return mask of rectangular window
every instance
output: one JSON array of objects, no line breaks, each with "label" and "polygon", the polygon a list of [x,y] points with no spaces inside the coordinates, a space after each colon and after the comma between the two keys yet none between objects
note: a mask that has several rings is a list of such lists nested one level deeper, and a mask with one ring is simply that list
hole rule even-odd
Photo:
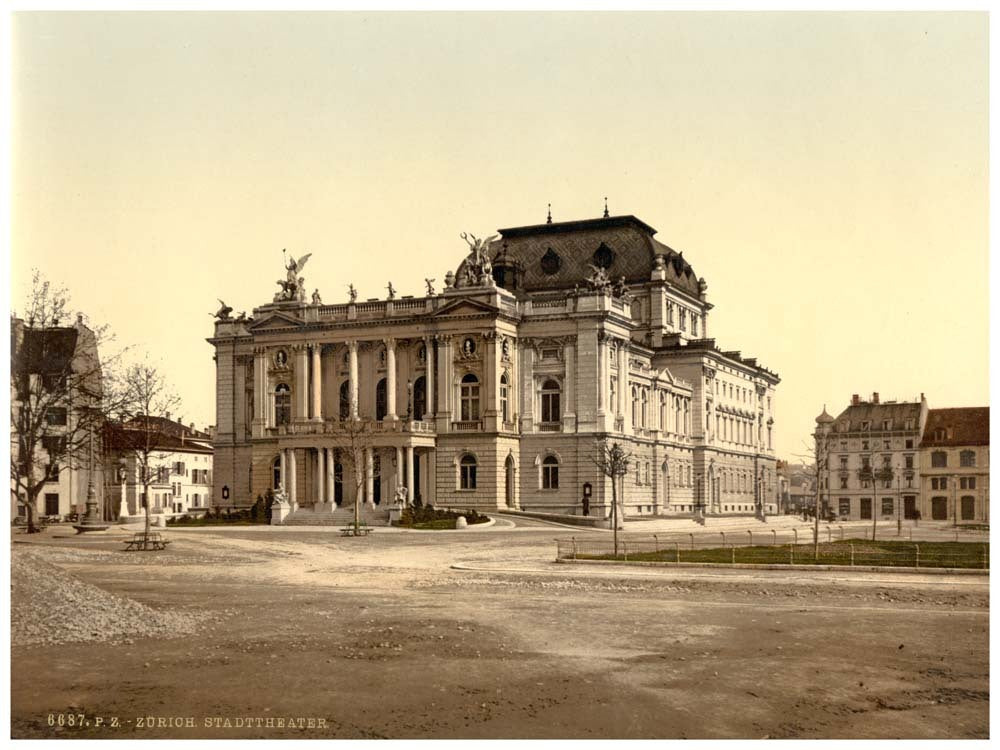
[{"label": "rectangular window", "polygon": [[883,420],[882,423],[882,430],[885,431],[890,431],[891,429],[891,421],[889,420]]},{"label": "rectangular window", "polygon": [[843,489],[848,489],[848,478],[844,476],[843,475],[840,479],[840,488]]},{"label": "rectangular window", "polygon": [[45,479],[46,482],[58,482],[60,472],[58,463],[51,463],[46,466]]},{"label": "rectangular window", "polygon": [[973,497],[966,496],[961,499],[961,514],[962,520],[974,520],[975,516],[974,509],[975,511],[975,501]]},{"label": "rectangular window", "polygon": [[51,426],[65,426],[67,423],[67,409],[64,407],[51,407],[46,410],[46,423]]},{"label": "rectangular window", "polygon": [[44,497],[45,505],[45,515],[50,516],[55,516],[59,515],[59,497],[58,493],[46,493]]},{"label": "rectangular window", "polygon": [[850,508],[851,504],[850,499],[846,498],[840,498],[839,503],[839,515],[842,517],[846,517],[850,515]]},{"label": "rectangular window", "polygon": [[848,457],[846,456],[840,456],[840,468],[846,470],[848,467]]},{"label": "rectangular window", "polygon": [[914,468],[914,459],[913,455],[905,455],[905,468],[910,469]]},{"label": "rectangular window", "polygon": [[905,442],[905,448],[908,449],[913,449],[913,440],[911,439],[906,439]]},{"label": "rectangular window", "polygon": [[882,516],[894,516],[894,502],[892,498],[887,498],[883,497],[881,501],[881,508]]},{"label": "rectangular window", "polygon": [[969,451],[962,451],[960,454],[960,466],[965,467],[975,467],[975,455],[974,451]]}]

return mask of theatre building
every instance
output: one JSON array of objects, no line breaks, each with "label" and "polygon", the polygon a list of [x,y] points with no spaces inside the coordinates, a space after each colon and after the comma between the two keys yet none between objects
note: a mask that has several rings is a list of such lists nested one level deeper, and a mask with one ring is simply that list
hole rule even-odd
[{"label": "theatre building", "polygon": [[[323,304],[317,291],[308,297],[300,273],[309,256],[286,263],[287,276],[273,300],[236,319],[221,309],[213,334],[217,379],[213,504],[248,505],[270,488],[287,497],[290,513],[283,522],[320,523],[343,515],[360,500],[367,518],[381,519],[395,500],[482,510],[510,508],[531,512],[606,517],[610,514],[611,482],[595,466],[595,439],[618,441],[633,455],[628,476],[619,479],[626,516],[775,513],[776,487],[773,429],[777,375],[735,350],[721,350],[709,335],[708,286],[681,254],[655,239],[656,230],[634,216],[606,216],[602,218],[504,229],[489,239],[466,238],[469,248],[437,291],[427,282],[427,295],[358,301],[354,291],[346,302]],[[347,280],[329,279],[329,287],[344,288]]]}]

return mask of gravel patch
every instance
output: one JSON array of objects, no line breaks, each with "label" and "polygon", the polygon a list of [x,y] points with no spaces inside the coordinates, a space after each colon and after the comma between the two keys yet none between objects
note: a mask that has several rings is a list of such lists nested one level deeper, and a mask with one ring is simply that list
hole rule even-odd
[{"label": "gravel patch", "polygon": [[194,634],[204,623],[221,619],[219,614],[178,612],[151,608],[132,599],[114,595],[83,581],[27,550],[13,549],[11,559],[11,629],[13,645],[48,645],[92,641],[110,641],[116,643],[133,643],[135,639],[151,637],[177,637]]}]

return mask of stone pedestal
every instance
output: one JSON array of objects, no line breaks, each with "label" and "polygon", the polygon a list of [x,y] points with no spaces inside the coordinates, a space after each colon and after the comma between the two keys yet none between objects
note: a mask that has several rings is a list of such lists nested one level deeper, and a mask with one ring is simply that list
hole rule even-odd
[{"label": "stone pedestal", "polygon": [[283,501],[275,500],[271,506],[271,525],[279,525],[283,523],[286,518],[292,513],[292,507],[290,503]]},{"label": "stone pedestal", "polygon": [[398,522],[401,518],[404,508],[404,506],[400,504],[395,504],[389,508],[389,518],[390,524],[394,524]]}]

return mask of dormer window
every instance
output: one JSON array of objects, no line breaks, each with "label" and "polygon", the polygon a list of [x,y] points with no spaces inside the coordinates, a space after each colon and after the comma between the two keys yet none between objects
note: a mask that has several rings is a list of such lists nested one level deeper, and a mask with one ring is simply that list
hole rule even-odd
[{"label": "dormer window", "polygon": [[605,270],[609,269],[614,261],[614,253],[603,241],[594,253],[592,259],[594,265]]},{"label": "dormer window", "polygon": [[871,425],[870,421],[864,419],[861,423],[861,430],[864,431],[869,431],[871,426]]},{"label": "dormer window", "polygon": [[947,431],[943,428],[937,428],[934,432],[934,441],[942,441],[947,439]]}]

